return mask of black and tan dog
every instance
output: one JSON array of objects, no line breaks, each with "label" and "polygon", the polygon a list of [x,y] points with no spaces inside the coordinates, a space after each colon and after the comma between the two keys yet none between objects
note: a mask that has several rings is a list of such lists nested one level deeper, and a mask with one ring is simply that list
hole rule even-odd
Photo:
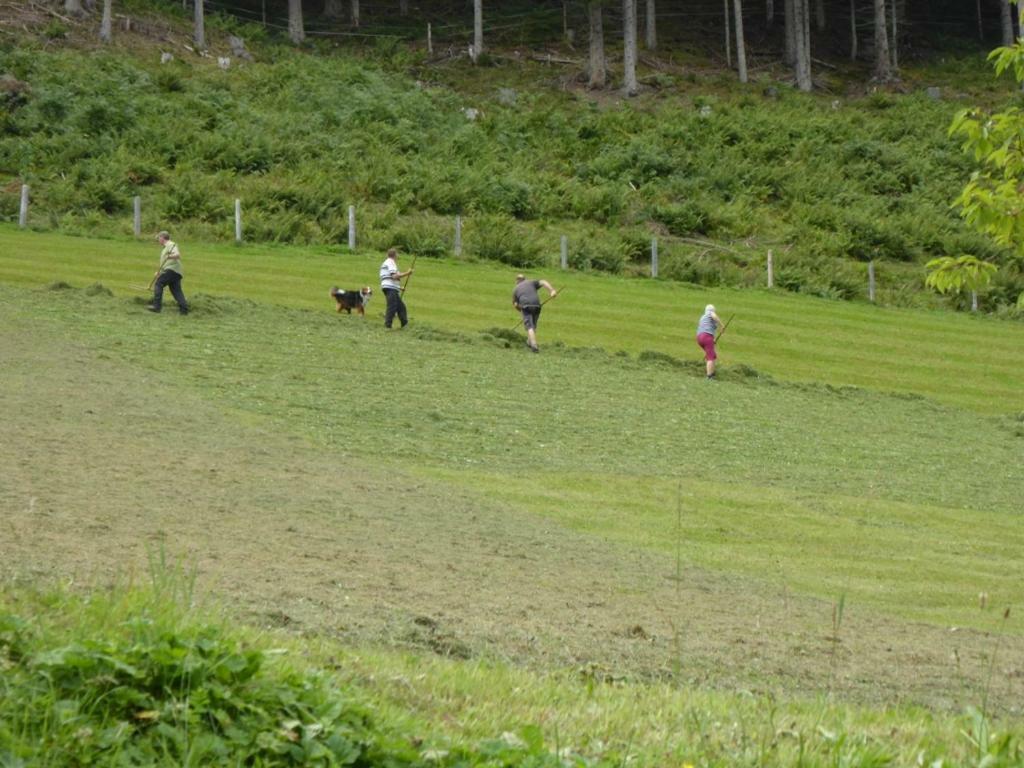
[{"label": "black and tan dog", "polygon": [[372,294],[372,289],[368,286],[358,290],[354,290],[348,291],[333,287],[330,292],[331,297],[335,299],[337,307],[336,312],[346,311],[350,315],[353,309],[365,317],[365,308],[369,301]]}]

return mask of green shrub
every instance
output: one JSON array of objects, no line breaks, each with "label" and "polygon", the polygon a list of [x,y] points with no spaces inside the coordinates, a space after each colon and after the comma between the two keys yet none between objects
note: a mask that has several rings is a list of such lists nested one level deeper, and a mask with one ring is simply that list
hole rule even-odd
[{"label": "green shrub", "polygon": [[198,174],[182,174],[175,177],[169,184],[161,211],[163,217],[170,221],[180,222],[192,219],[207,221],[217,216],[227,215],[228,206],[226,201],[218,201],[217,194],[211,181],[205,177]]},{"label": "green shrub", "polygon": [[622,241],[617,237],[586,236],[573,243],[569,253],[569,266],[578,270],[589,270],[594,269],[615,274],[622,272],[627,261],[626,250]]},{"label": "green shrub", "polygon": [[670,233],[675,235],[706,234],[710,228],[710,217],[707,209],[699,200],[689,199],[680,202],[659,204],[652,207],[649,214],[651,218],[664,226]]},{"label": "green shrub", "polygon": [[413,217],[400,220],[388,231],[386,238],[388,243],[406,253],[435,257],[441,257],[450,253],[452,248],[453,226],[450,219],[445,220],[423,217]]},{"label": "green shrub", "polygon": [[518,268],[527,268],[539,265],[544,262],[541,248],[524,235],[507,216],[479,216],[473,218],[471,227],[466,231],[467,250],[476,257],[500,262]]}]

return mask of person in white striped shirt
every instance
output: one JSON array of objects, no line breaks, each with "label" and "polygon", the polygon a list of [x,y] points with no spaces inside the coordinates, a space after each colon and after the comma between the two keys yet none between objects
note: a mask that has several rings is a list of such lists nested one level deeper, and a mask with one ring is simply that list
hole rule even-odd
[{"label": "person in white striped shirt", "polygon": [[412,268],[404,272],[399,271],[396,249],[392,248],[387,252],[387,257],[381,266],[379,272],[380,282],[386,301],[386,308],[384,324],[389,330],[392,326],[394,317],[398,316],[402,329],[408,324],[407,310],[401,296],[402,289],[400,280],[413,273]]}]

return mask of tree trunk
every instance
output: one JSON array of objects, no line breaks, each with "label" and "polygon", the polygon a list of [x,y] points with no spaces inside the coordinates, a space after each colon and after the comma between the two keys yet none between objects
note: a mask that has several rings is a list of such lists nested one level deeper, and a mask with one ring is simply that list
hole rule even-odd
[{"label": "tree trunk", "polygon": [[745,44],[743,26],[742,0],[734,0],[735,26],[735,30],[737,57],[737,63],[740,83],[748,83],[748,77],[745,50]]},{"label": "tree trunk", "polygon": [[325,0],[323,14],[325,17],[333,19],[340,18],[344,12],[342,0]]},{"label": "tree trunk", "polygon": [[399,10],[401,16],[407,16],[409,11],[408,0],[399,0]]},{"label": "tree trunk", "polygon": [[204,7],[205,0],[194,0],[194,40],[196,49],[200,51],[205,51],[207,47],[206,43],[205,34]]},{"label": "tree trunk", "polygon": [[656,23],[656,0],[646,0],[645,27],[645,48],[649,50],[654,50],[657,46]]},{"label": "tree trunk", "polygon": [[794,36],[796,48],[796,58],[795,71],[798,90],[805,92],[811,92],[813,84],[810,62],[810,13],[809,0],[794,0]]},{"label": "tree trunk", "polygon": [[730,0],[723,0],[723,14],[726,60],[728,69],[732,69],[732,51],[730,21]]},{"label": "tree trunk", "polygon": [[875,58],[874,78],[879,81],[884,82],[891,80],[892,76],[887,30],[886,7],[885,0],[874,0],[874,24]]},{"label": "tree trunk", "polygon": [[858,54],[858,35],[857,28],[856,5],[856,0],[850,0],[850,21],[851,43],[851,49],[850,57],[851,61],[856,61]]},{"label": "tree trunk", "polygon": [[894,73],[898,70],[898,39],[897,12],[898,0],[891,0],[891,11],[892,34],[890,42],[890,50],[892,66]]},{"label": "tree trunk", "polygon": [[784,63],[791,67],[795,67],[796,63],[795,6],[796,0],[784,0],[785,34],[785,46]]},{"label": "tree trunk", "polygon": [[110,43],[112,39],[112,0],[104,0],[100,31],[99,36],[101,41],[105,43]]},{"label": "tree trunk", "polygon": [[604,50],[602,8],[600,0],[592,0],[588,6],[589,38],[589,87],[593,89],[602,89],[606,86],[607,78],[607,64]]},{"label": "tree trunk", "polygon": [[1010,5],[1010,0],[999,0],[1001,17],[1002,46],[1011,46],[1014,41],[1012,13]]},{"label": "tree trunk", "polygon": [[351,0],[351,26],[355,28],[359,28],[361,23],[360,4],[359,0]]},{"label": "tree trunk", "polygon": [[302,6],[301,0],[289,0],[288,5],[288,26],[289,38],[293,44],[298,45],[304,41],[305,37]]},{"label": "tree trunk", "polygon": [[479,56],[484,50],[483,23],[482,0],[474,0],[473,4],[474,10],[474,56]]},{"label": "tree trunk", "polygon": [[766,0],[766,28],[769,29],[773,26],[774,18],[774,0]]},{"label": "tree trunk", "polygon": [[816,28],[819,33],[826,31],[826,16],[824,0],[815,0],[816,22]]},{"label": "tree trunk", "polygon": [[80,0],[64,0],[64,9],[65,13],[73,15],[81,15],[83,12],[83,8]]},{"label": "tree trunk", "polygon": [[[1017,3],[1017,37],[1024,37],[1024,25],[1021,25],[1021,22],[1024,22],[1024,3]],[[1024,91],[1024,79],[1021,82],[1021,90]]]},{"label": "tree trunk", "polygon": [[636,0],[623,0],[623,27],[624,49],[624,90],[627,96],[635,96],[638,92],[638,86],[636,70],[637,58],[637,39]]},{"label": "tree trunk", "polygon": [[984,40],[984,30],[983,26],[982,15],[981,0],[976,0],[976,10],[978,30],[979,40]]}]

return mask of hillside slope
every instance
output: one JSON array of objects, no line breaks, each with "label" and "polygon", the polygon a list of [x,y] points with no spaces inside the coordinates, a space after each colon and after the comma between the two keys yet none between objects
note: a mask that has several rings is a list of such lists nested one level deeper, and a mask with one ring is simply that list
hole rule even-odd
[{"label": "hillside slope", "polygon": [[[975,89],[983,66],[976,58],[937,71],[907,69],[905,93],[799,95],[771,80],[744,89],[709,72],[666,74],[637,102],[554,89],[546,65],[496,58],[497,68],[472,69],[457,62],[429,63],[421,50],[392,44],[373,48],[300,51],[254,40],[255,61],[235,60],[227,71],[182,47],[188,28],[172,17],[156,16],[119,36],[117,46],[97,51],[82,29],[48,26],[28,35],[4,36],[0,45],[0,68],[26,86],[7,101],[0,133],[0,216],[15,219],[21,181],[32,186],[32,225],[94,234],[131,231],[132,197],[141,196],[144,230],[170,225],[200,239],[231,239],[234,199],[243,200],[245,237],[250,240],[320,244],[346,241],[349,205],[356,205],[361,243],[378,249],[396,244],[413,253],[450,253],[456,214],[464,216],[466,252],[520,266],[556,262],[562,234],[569,236],[569,260],[575,268],[644,273],[653,236],[658,238],[662,276],[709,285],[762,285],[765,253],[774,250],[777,286],[841,299],[865,296],[864,261],[877,261],[880,300],[891,303],[934,303],[922,290],[921,261],[939,255],[969,253],[1000,261],[1005,255],[965,228],[948,205],[969,174],[969,164],[945,133],[954,111],[978,94],[988,103],[1013,93],[1010,83],[989,93],[960,94],[963,81]],[[987,308],[1014,304],[1024,284],[1011,264],[982,301]],[[234,22],[221,19],[210,33],[216,53]],[[954,101],[928,99],[923,87],[937,81]]]}]

